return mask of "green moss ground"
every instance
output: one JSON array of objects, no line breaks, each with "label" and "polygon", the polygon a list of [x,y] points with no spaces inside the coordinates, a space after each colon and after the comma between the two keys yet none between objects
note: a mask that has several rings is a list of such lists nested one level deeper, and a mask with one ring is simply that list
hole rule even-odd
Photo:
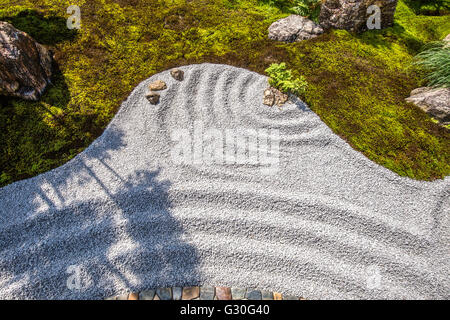
[{"label": "green moss ground", "polygon": [[273,62],[284,62],[298,74],[305,75],[310,85],[304,99],[326,124],[358,150],[374,161],[406,177],[429,180],[443,177],[450,174],[450,131],[434,123],[425,113],[403,101],[410,91],[421,84],[418,72],[410,67],[411,60],[425,42],[441,39],[450,32],[450,16],[433,17],[417,16],[400,1],[397,10],[395,27],[379,31],[370,31],[358,36],[342,31],[331,31],[313,40],[292,44],[274,42],[267,39],[267,29],[270,23],[288,14],[257,0],[194,0],[190,1],[124,0],[107,0],[75,1],[81,7],[82,27],[76,34],[65,27],[66,9],[74,1],[50,0],[16,1],[0,0],[0,20],[8,21],[50,47],[55,53],[57,69],[53,84],[39,102],[28,102],[17,99],[0,98],[0,185],[36,175],[63,164],[80,152],[99,136],[114,115],[121,103],[138,83],[156,73],[178,65],[206,62],[224,63],[246,68],[262,73]]}]

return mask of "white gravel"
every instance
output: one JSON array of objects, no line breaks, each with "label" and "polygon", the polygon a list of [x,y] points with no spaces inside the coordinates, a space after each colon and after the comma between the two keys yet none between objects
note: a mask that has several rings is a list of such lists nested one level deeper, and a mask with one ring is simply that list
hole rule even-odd
[{"label": "white gravel", "polygon": [[[267,77],[245,70],[223,65],[203,64],[183,67],[186,79],[181,82],[172,79],[168,71],[156,75],[141,83],[132,93],[101,137],[83,152],[65,165],[39,176],[0,188],[0,299],[50,299],[103,298],[128,291],[137,291],[154,287],[205,284],[264,289],[316,299],[449,299],[449,179],[432,182],[421,182],[401,177],[367,159],[337,136],[309,109],[299,101],[272,108],[262,105],[262,94],[267,85]],[[176,164],[170,154],[178,143],[170,139],[175,129],[192,129],[195,121],[202,121],[204,128],[233,129],[279,129],[279,171],[271,175],[263,172],[258,165],[219,164]],[[168,89],[161,92],[161,103],[153,107],[144,97],[148,83],[158,79],[166,81]]]}]

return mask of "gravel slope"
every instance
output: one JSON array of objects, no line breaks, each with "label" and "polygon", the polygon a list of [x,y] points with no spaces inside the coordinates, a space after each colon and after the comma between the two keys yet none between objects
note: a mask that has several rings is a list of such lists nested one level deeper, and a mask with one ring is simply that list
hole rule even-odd
[{"label": "gravel slope", "polygon": [[[127,291],[174,285],[207,284],[264,289],[316,299],[449,298],[449,179],[432,182],[420,182],[401,177],[370,161],[339,138],[309,109],[298,100],[279,108],[262,105],[262,92],[267,86],[267,78],[246,70],[223,65],[203,64],[183,67],[186,80],[177,83],[166,70],[141,83],[132,93],[101,137],[82,153],[63,166],[34,178],[14,183],[0,189],[0,298],[54,299],[102,298]],[[279,129],[280,135],[278,172],[269,174],[256,165],[217,164],[175,164],[171,155],[176,146],[185,146],[171,139],[175,128],[192,130],[194,121],[202,121],[204,128],[233,129]],[[169,88],[162,92],[160,105],[152,106],[144,97],[148,83],[158,79],[166,81]],[[79,271],[79,289],[73,288]]]}]

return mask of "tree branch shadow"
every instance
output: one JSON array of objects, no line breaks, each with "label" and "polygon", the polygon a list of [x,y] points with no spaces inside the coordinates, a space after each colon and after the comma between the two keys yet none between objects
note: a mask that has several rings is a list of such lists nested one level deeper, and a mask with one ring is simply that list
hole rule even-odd
[{"label": "tree branch shadow", "polygon": [[[168,192],[172,182],[159,179],[160,169],[154,170],[138,169],[122,176],[114,168],[115,162],[108,163],[112,151],[117,151],[126,147],[123,133],[112,127],[107,130],[105,137],[65,165],[40,176],[20,182],[21,187],[10,185],[0,190],[0,199],[3,203],[0,221],[0,271],[0,291],[3,297],[25,299],[85,299],[100,298],[126,291],[142,290],[163,285],[188,285],[198,281],[198,254],[195,248],[184,241],[184,230],[171,211],[172,206]],[[76,195],[87,189],[95,195],[81,199]],[[70,286],[71,276],[80,277],[79,287]],[[24,205],[17,204],[17,199],[23,199]],[[79,274],[72,274],[72,270],[79,270]]]}]

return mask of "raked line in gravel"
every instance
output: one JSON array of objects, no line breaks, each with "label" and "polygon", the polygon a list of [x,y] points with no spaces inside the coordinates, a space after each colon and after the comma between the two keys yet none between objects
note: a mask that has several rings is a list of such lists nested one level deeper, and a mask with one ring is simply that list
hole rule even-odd
[{"label": "raked line in gravel", "polygon": [[[336,135],[301,101],[290,102],[280,108],[262,105],[263,91],[268,86],[266,77],[246,70],[224,65],[202,64],[182,67],[185,75],[183,82],[173,79],[168,70],[153,76],[136,87],[102,135],[83,152],[61,167],[33,178],[17,182],[0,189],[0,299],[96,299],[153,288],[204,285],[253,288],[315,299],[449,299],[449,178],[432,182],[416,181],[401,177],[369,160]],[[148,84],[156,80],[165,80],[168,89],[161,91],[160,103],[152,106],[145,97]],[[208,151],[221,149],[218,143],[211,149],[211,141],[224,141],[229,157],[225,159],[206,157]],[[233,134],[247,138],[237,146],[250,146],[240,154],[242,159],[233,158]],[[216,140],[202,137],[199,132],[216,135]]]}]

